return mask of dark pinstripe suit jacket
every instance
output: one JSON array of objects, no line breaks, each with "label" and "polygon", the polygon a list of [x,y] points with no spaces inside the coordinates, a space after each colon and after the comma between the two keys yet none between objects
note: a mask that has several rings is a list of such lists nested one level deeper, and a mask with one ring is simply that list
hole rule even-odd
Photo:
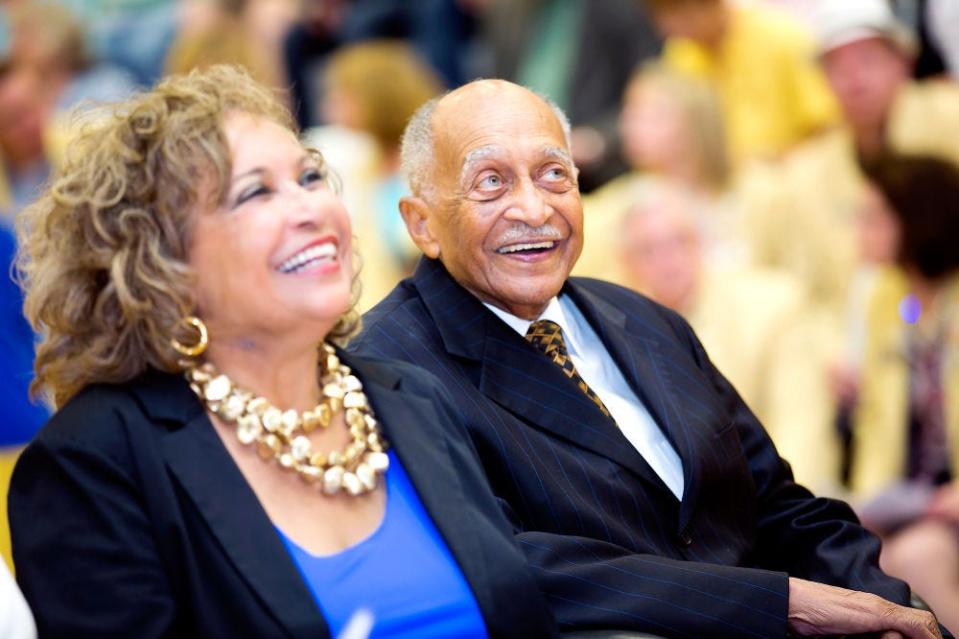
[{"label": "dark pinstripe suit jacket", "polygon": [[681,504],[626,439],[554,365],[456,283],[438,261],[423,259],[414,274],[365,316],[365,329],[351,348],[371,355],[398,358],[423,366],[440,377],[465,415],[471,435],[493,488],[510,518],[542,589],[546,592],[562,628],[633,628],[671,637],[785,637],[789,575],[869,591],[904,605],[909,599],[906,585],[885,575],[877,568],[878,540],[859,526],[846,504],[815,497],[795,482],[764,430],[726,380],[714,368],[686,323],[673,313],[626,289],[595,280],[571,278],[564,288],[593,327],[631,386],[675,447],[683,462],[685,492]]}]

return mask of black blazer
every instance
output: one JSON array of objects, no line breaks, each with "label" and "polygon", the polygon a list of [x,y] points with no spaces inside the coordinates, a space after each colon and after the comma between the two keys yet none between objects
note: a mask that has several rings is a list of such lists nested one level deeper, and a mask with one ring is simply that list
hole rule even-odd
[{"label": "black blazer", "polygon": [[[58,412],[21,456],[11,481],[9,511],[17,578],[35,614],[40,637],[295,637],[306,639],[330,636],[325,620],[268,517],[228,453],[183,377],[151,371],[129,385],[88,387]],[[436,379],[406,364],[389,364],[343,355],[358,376],[392,446],[405,467],[423,503],[459,565],[481,609],[489,633],[496,637],[552,636],[555,625],[485,481],[458,417]]]},{"label": "black blazer", "polygon": [[859,526],[851,510],[841,502],[816,498],[795,482],[764,430],[727,381],[714,368],[687,324],[676,314],[629,290],[596,280],[571,278],[562,291],[573,299],[682,459],[686,491],[680,503],[636,450],[557,367],[456,283],[438,261],[424,259],[414,274],[364,317],[365,331],[350,346],[367,355],[402,358],[434,372],[456,398],[495,493],[499,497],[562,628],[619,627],[674,637],[781,637],[785,636],[789,575],[867,591],[905,605],[909,597],[907,585],[884,575],[877,566],[878,540]]}]

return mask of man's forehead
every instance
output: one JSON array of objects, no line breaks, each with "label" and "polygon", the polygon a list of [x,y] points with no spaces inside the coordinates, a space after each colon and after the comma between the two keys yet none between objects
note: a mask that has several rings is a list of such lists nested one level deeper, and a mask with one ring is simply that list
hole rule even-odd
[{"label": "man's forehead", "polygon": [[552,109],[538,96],[524,87],[500,80],[485,80],[468,84],[447,95],[439,102],[433,115],[433,128],[438,137],[460,140],[471,135],[482,135],[484,131],[506,130],[520,128],[528,131],[546,134],[557,132],[562,136],[562,126]]},{"label": "man's forehead", "polygon": [[892,54],[888,57],[901,57],[901,52],[886,38],[878,34],[848,42],[833,48],[821,54],[820,59],[828,65],[830,61],[834,61],[843,57],[859,56],[877,53]]},{"label": "man's forehead", "polygon": [[[463,156],[462,163],[463,167],[491,158],[510,156],[515,149],[500,143],[491,143],[466,150]],[[571,161],[571,156],[565,148],[549,143],[544,143],[531,146],[530,150],[536,155],[566,161]]]}]

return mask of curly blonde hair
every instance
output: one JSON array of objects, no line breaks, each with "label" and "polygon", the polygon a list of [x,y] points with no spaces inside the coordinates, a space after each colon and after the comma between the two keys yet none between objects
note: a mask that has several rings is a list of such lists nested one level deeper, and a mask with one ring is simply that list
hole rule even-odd
[{"label": "curly blonde hair", "polygon": [[[72,141],[63,165],[40,198],[21,212],[17,224],[20,247],[17,263],[19,279],[25,291],[25,315],[42,338],[37,347],[33,395],[46,391],[58,407],[87,385],[100,382],[119,383],[133,379],[149,367],[171,372],[183,370],[169,340],[192,343],[197,336],[182,320],[194,311],[194,277],[187,261],[196,204],[224,201],[231,173],[230,152],[222,126],[225,115],[233,110],[266,117],[294,131],[293,118],[277,98],[238,67],[217,66],[165,79],[152,89],[76,122],[77,135]],[[345,340],[358,326],[358,316],[351,307],[328,337]]]}]

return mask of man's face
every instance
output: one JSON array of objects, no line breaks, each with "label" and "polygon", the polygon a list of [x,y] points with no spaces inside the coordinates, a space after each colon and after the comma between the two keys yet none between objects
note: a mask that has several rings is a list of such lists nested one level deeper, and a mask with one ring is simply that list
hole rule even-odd
[{"label": "man's face", "polygon": [[909,61],[889,43],[879,36],[846,44],[825,53],[821,59],[826,76],[841,104],[848,122],[856,129],[881,128],[898,92],[909,77]]},{"label": "man's face", "polygon": [[664,196],[642,204],[626,218],[620,239],[625,267],[634,287],[650,296],[654,300],[681,313],[688,311],[694,300],[701,269],[701,255],[698,233],[680,207],[687,206],[676,196]]},{"label": "man's face", "polygon": [[582,249],[582,206],[574,168],[560,122],[546,104],[526,89],[500,81],[480,81],[450,94],[438,105],[433,117],[435,164],[433,191],[428,204],[428,229],[435,241],[429,248],[421,245],[430,257],[439,257],[454,279],[481,300],[528,320],[538,317],[550,299],[559,292]]}]

